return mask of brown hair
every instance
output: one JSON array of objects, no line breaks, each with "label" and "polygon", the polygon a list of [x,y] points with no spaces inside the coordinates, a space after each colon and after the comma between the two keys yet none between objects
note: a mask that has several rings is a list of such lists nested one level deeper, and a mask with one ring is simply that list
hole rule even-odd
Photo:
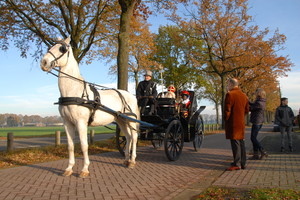
[{"label": "brown hair", "polygon": [[266,93],[262,88],[258,88],[256,91],[257,98],[258,97],[265,99],[266,97]]}]

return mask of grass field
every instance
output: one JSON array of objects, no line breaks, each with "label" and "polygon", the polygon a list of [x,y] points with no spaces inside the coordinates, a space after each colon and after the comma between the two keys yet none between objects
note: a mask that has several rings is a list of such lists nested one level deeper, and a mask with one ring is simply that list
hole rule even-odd
[{"label": "grass field", "polygon": [[[0,137],[5,137],[8,135],[6,134],[10,132],[14,133],[14,136],[17,137],[23,137],[48,136],[55,135],[55,131],[61,131],[61,133],[64,133],[64,127],[10,127],[6,128],[0,128]],[[89,131],[93,129],[95,132],[95,134],[108,133],[113,133],[116,131],[112,130],[111,130],[105,127],[99,126],[101,127],[89,127]],[[109,127],[113,129],[115,129],[115,125],[111,125],[107,127]]]}]

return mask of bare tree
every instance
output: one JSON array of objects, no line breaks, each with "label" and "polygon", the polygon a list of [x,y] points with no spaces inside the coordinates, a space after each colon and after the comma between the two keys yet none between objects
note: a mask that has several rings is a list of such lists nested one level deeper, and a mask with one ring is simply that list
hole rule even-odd
[{"label": "bare tree", "polygon": [[118,17],[119,13],[118,4],[114,1],[105,0],[91,1],[79,0],[81,1],[63,0],[51,0],[47,1],[31,0],[24,0],[20,1],[12,0],[4,0],[0,2],[0,44],[2,49],[5,50],[9,48],[9,41],[12,41],[17,48],[21,51],[21,56],[26,57],[33,43],[35,47],[32,56],[37,59],[41,56],[45,45],[48,47],[52,46],[57,40],[57,36],[65,38],[71,35],[71,44],[75,59],[79,62],[85,58],[88,63],[102,55],[104,49],[107,45],[111,38],[115,36],[118,26]]}]

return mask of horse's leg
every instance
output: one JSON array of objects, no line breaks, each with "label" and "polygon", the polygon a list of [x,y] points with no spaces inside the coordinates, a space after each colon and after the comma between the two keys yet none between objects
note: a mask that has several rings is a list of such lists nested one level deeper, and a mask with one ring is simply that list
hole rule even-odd
[{"label": "horse's leg", "polygon": [[84,165],[82,170],[80,174],[80,177],[83,178],[87,177],[89,175],[89,171],[88,169],[90,162],[88,154],[88,145],[87,128],[87,124],[82,122],[78,122],[77,127],[77,128],[79,135],[81,145],[81,149],[83,153],[84,161]]},{"label": "horse's leg", "polygon": [[64,173],[63,176],[70,176],[73,172],[73,170],[72,169],[75,163],[74,148],[74,144],[75,130],[75,126],[72,124],[68,122],[65,122],[64,125],[67,137],[68,143],[69,160],[68,167],[66,168]]},{"label": "horse's leg", "polygon": [[136,123],[132,122],[130,124],[129,122],[129,127],[128,127],[132,143],[130,147],[131,147],[131,155],[130,162],[128,166],[130,168],[134,168],[134,167],[136,163],[135,161],[136,157],[136,150],[138,137],[137,132],[137,128]]},{"label": "horse's leg", "polygon": [[125,122],[122,120],[118,120],[116,121],[119,126],[120,130],[125,134],[126,140],[126,146],[124,154],[125,152],[125,159],[124,163],[127,167],[128,166],[130,159],[130,150],[131,142],[131,138],[128,131],[126,126],[126,122]]}]

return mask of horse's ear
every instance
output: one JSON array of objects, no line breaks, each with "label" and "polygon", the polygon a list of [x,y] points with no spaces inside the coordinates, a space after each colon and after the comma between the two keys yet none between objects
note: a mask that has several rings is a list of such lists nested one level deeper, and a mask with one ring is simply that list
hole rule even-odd
[{"label": "horse's ear", "polygon": [[71,38],[69,35],[65,40],[66,45],[67,44],[70,44]]}]

